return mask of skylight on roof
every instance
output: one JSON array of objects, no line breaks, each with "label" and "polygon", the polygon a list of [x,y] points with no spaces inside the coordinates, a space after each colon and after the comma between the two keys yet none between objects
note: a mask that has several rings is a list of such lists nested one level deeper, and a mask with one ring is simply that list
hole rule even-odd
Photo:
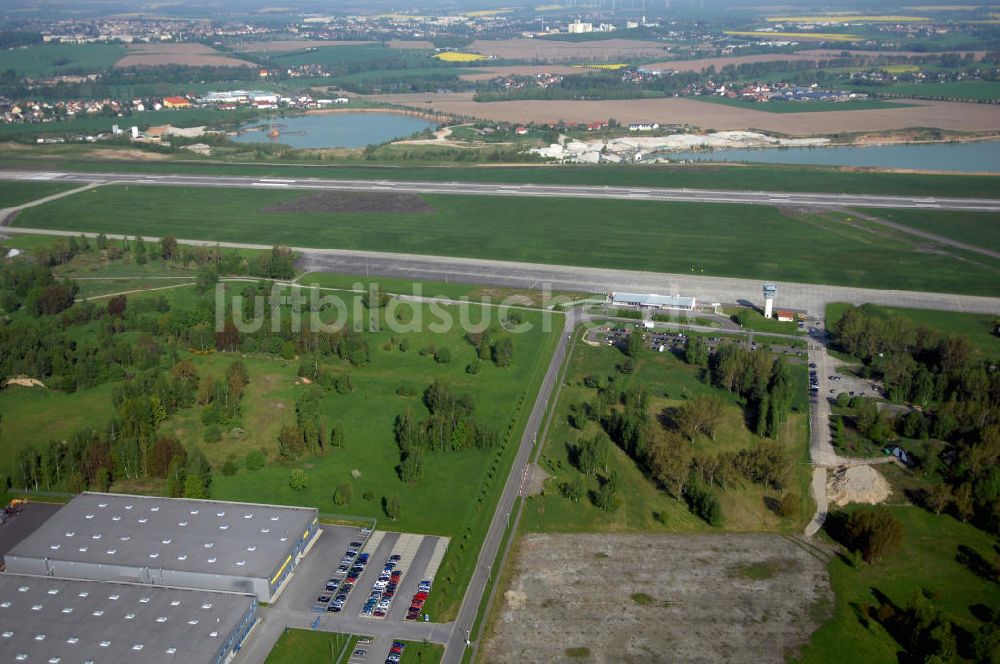
[{"label": "skylight on roof", "polygon": [[105,502],[103,502],[98,504],[99,507],[103,508],[107,507],[107,503]]},{"label": "skylight on roof", "polygon": [[73,645],[77,644],[79,640],[78,637],[72,636],[67,639],[67,643]]}]

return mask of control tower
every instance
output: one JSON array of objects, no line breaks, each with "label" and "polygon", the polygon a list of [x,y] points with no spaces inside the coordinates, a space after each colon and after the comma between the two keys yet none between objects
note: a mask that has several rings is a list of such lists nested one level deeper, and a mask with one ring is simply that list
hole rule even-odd
[{"label": "control tower", "polygon": [[773,302],[777,287],[775,284],[766,284],[763,286],[764,304],[764,317],[768,319],[772,317]]}]

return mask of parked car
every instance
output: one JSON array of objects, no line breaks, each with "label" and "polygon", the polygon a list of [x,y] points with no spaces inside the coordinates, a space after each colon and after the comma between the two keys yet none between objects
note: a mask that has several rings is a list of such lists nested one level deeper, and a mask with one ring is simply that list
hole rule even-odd
[{"label": "parked car", "polygon": [[323,603],[328,602],[332,599],[330,595],[323,594],[325,595],[321,595],[317,598],[317,602],[319,602]]}]

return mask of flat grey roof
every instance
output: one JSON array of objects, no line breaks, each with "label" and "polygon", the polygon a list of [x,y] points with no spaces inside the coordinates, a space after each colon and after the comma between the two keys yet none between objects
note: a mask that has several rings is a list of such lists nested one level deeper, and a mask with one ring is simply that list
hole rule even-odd
[{"label": "flat grey roof", "polygon": [[292,547],[317,517],[317,509],[213,501],[122,495],[85,492],[74,498],[7,554],[8,561],[17,557],[134,567],[267,579],[285,559]]},{"label": "flat grey roof", "polygon": [[693,307],[695,303],[695,298],[691,297],[651,294],[621,293],[611,293],[612,302],[637,302],[649,306],[682,306]]},{"label": "flat grey roof", "polygon": [[245,617],[255,599],[252,595],[202,591],[124,583],[76,580],[8,573],[0,575],[0,661],[62,664],[92,662],[103,664],[133,664],[143,662],[181,664],[205,662],[210,663]]}]

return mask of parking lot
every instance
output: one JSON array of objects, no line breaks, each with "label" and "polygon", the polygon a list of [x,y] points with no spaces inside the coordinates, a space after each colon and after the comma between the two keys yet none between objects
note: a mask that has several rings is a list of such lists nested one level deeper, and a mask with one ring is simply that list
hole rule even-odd
[{"label": "parking lot", "polygon": [[[323,531],[280,599],[281,606],[295,612],[313,612],[324,630],[358,634],[375,634],[355,649],[364,653],[351,657],[351,662],[393,662],[400,652],[393,653],[392,625],[403,625],[408,618],[412,621],[428,621],[432,618],[422,613],[422,604],[433,590],[433,581],[448,545],[448,538],[376,530],[370,533],[356,527],[323,525]],[[380,602],[384,602],[384,615],[375,615]],[[417,611],[409,611],[419,595]],[[392,583],[391,596],[385,597]]]},{"label": "parking lot", "polygon": [[505,587],[492,632],[481,650],[481,660],[490,664],[581,661],[597,663],[676,662],[785,663],[831,613],[833,597],[826,569],[827,552],[800,540],[771,534],[679,535],[629,534],[527,534],[519,542],[509,586]]}]

